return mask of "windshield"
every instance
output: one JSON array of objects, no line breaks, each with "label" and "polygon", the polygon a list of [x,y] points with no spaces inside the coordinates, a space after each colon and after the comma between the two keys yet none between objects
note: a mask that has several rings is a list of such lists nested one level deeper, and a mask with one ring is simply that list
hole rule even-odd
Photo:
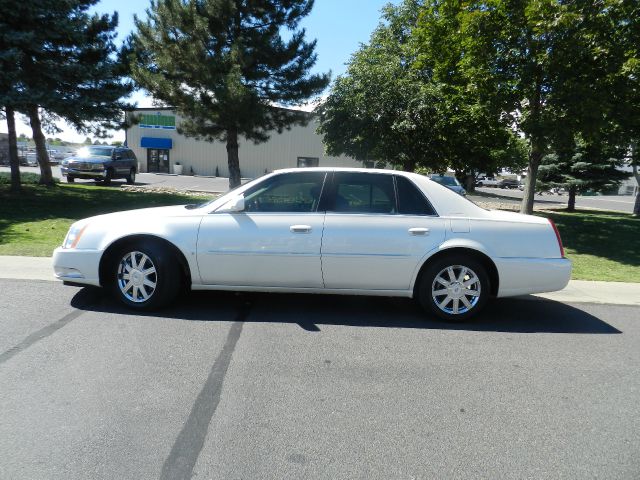
[{"label": "windshield", "polygon": [[78,152],[77,156],[84,157],[100,156],[107,157],[111,157],[114,148],[92,146],[88,146],[80,149]]},{"label": "windshield", "polygon": [[445,176],[432,176],[431,179],[436,182],[443,185],[450,186],[459,186],[459,184],[457,180],[453,177]]},{"label": "windshield", "polygon": [[252,186],[259,182],[264,180],[267,176],[263,176],[255,179],[245,184],[236,187],[228,191],[221,196],[212,199],[203,203],[192,205],[186,206],[190,209],[197,209],[206,207],[210,207],[210,210],[213,211],[223,205],[232,198],[239,193],[243,192]]}]

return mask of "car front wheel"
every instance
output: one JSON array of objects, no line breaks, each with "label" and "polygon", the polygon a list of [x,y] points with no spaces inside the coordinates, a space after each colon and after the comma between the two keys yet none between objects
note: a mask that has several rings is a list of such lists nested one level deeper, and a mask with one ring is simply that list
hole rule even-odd
[{"label": "car front wheel", "polygon": [[129,174],[126,178],[126,183],[129,184],[133,184],[135,183],[136,173],[135,169],[132,168],[129,173]]},{"label": "car front wheel", "polygon": [[107,186],[110,185],[112,180],[114,176],[113,174],[113,170],[110,168],[108,169],[107,169],[106,173],[103,179],[102,180],[103,184]]},{"label": "car front wheel", "polygon": [[168,249],[160,245],[151,244],[143,246],[133,245],[122,249],[113,257],[111,283],[111,290],[117,299],[129,307],[142,310],[159,308],[168,304],[175,298],[181,287],[181,273],[177,260],[173,258]]},{"label": "car front wheel", "polygon": [[421,278],[418,291],[418,299],[424,310],[448,321],[464,321],[477,314],[485,305],[489,297],[490,288],[489,279],[485,268],[481,263],[461,255],[450,255],[437,260],[428,266]]}]

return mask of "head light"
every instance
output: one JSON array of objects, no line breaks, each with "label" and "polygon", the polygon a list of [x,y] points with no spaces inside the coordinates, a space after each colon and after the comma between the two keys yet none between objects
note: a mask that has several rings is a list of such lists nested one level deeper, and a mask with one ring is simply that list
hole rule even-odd
[{"label": "head light", "polygon": [[66,249],[75,248],[79,241],[87,226],[88,225],[80,226],[76,224],[73,224],[70,228],[64,241],[62,246]]}]

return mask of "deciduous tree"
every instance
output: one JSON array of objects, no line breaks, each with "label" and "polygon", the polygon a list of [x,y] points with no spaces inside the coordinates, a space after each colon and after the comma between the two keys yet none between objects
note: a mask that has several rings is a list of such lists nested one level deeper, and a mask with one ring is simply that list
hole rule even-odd
[{"label": "deciduous tree", "polygon": [[549,150],[553,134],[560,129],[569,128],[570,133],[594,131],[601,127],[603,107],[607,103],[608,85],[606,80],[611,73],[612,57],[607,40],[617,33],[615,24],[609,21],[608,12],[614,0],[577,0],[573,2],[561,2],[557,0],[445,0],[430,2],[421,20],[420,29],[429,30],[434,22],[438,25],[438,36],[445,45],[459,45],[460,51],[452,63],[445,50],[439,63],[464,78],[464,82],[477,92],[481,99],[492,110],[498,109],[511,118],[512,125],[523,133],[529,144],[528,177],[521,212],[531,213],[538,170],[542,158]]},{"label": "deciduous tree", "polygon": [[456,43],[442,44],[436,34],[437,24],[433,22],[419,34],[415,27],[425,2],[420,0],[406,0],[397,6],[389,5],[383,9],[381,22],[373,33],[369,42],[352,55],[347,73],[336,81],[326,102],[320,107],[321,119],[320,133],[324,134],[326,149],[333,154],[348,154],[360,159],[381,159],[401,166],[406,170],[412,170],[419,166],[431,171],[445,171],[450,167],[473,188],[474,172],[491,171],[512,162],[517,139],[498,109],[491,110],[461,76],[445,76],[442,64],[452,62],[441,57],[456,58],[460,51]]}]

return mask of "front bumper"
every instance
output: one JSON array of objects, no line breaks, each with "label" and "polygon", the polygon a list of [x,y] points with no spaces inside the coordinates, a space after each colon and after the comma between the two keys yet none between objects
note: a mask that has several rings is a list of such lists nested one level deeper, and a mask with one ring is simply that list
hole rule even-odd
[{"label": "front bumper", "polygon": [[69,167],[61,167],[61,173],[64,177],[71,176],[75,178],[88,179],[102,179],[106,177],[106,170],[84,170],[76,169]]},{"label": "front bumper", "polygon": [[103,252],[99,250],[64,249],[60,247],[53,252],[53,261],[54,275],[56,279],[76,284],[100,286],[99,271],[100,260]]},{"label": "front bumper", "polygon": [[498,297],[505,297],[537,293],[551,292],[565,289],[571,277],[572,264],[570,260],[565,258],[554,258],[550,259],[538,258],[494,258],[494,262],[497,268],[499,276],[499,286]]}]

